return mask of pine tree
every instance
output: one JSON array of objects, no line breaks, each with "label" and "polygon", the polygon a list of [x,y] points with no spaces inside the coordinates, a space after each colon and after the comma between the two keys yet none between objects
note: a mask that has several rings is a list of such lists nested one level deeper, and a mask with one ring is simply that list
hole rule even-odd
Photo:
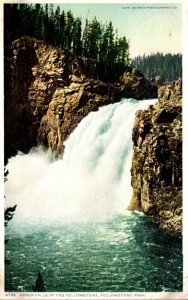
[{"label": "pine tree", "polygon": [[59,44],[60,48],[64,49],[66,44],[65,28],[66,24],[66,18],[65,13],[63,10],[60,17],[60,46]]},{"label": "pine tree", "polygon": [[43,18],[44,30],[43,34],[44,38],[44,40],[48,41],[48,35],[47,37],[48,33],[48,24],[49,20],[48,11],[48,4],[45,4],[45,9]]},{"label": "pine tree", "polygon": [[91,23],[89,24],[88,39],[88,55],[90,58],[97,59],[98,61],[99,57],[99,50],[100,44],[101,28],[100,24],[95,17]]},{"label": "pine tree", "polygon": [[82,56],[84,57],[88,57],[89,41],[89,24],[88,19],[86,19],[85,26],[83,33],[82,40]]},{"label": "pine tree", "polygon": [[12,206],[14,207],[9,207],[4,210],[4,226],[7,226],[9,221],[13,218],[15,210],[16,210],[17,205]]},{"label": "pine tree", "polygon": [[37,277],[35,284],[35,285],[32,286],[33,291],[36,292],[43,292],[45,291],[43,279],[42,275],[39,271]]},{"label": "pine tree", "polygon": [[118,38],[118,32],[114,33],[113,25],[111,21],[105,26],[101,23],[99,23],[96,17],[90,22],[86,19],[85,26],[82,36],[82,23],[80,18],[75,19],[71,11],[65,12],[60,10],[60,6],[58,5],[54,13],[53,4],[43,6],[40,4],[30,5],[32,4],[5,4],[4,8],[5,18],[4,16],[5,27],[5,45],[8,45],[12,41],[24,35],[29,35],[37,38],[42,39],[51,44],[71,52],[75,55],[92,59],[97,60],[99,78],[105,80],[117,80],[126,67],[129,63],[129,44],[125,37],[121,38]]},{"label": "pine tree", "polygon": [[73,12],[69,11],[68,10],[66,18],[65,35],[66,39],[65,48],[66,49],[70,51],[72,51],[72,46],[73,30],[74,18],[72,13]]},{"label": "pine tree", "polygon": [[34,24],[33,36],[34,36],[39,39],[41,38],[42,27],[41,20],[40,9],[41,11],[41,5],[39,4],[35,4],[35,8],[33,12],[33,24],[34,22],[33,26]]},{"label": "pine tree", "polygon": [[159,53],[148,55],[149,56],[143,55],[143,57],[138,56],[132,60],[132,66],[134,66],[142,72],[148,79],[153,80],[157,79],[156,80],[158,84],[163,84],[168,83],[177,79],[182,76],[182,56],[183,55],[179,54],[174,55],[169,53],[164,55],[165,54],[157,52]]},{"label": "pine tree", "polygon": [[107,45],[107,49],[106,60],[107,68],[111,68],[115,61],[114,52],[114,35],[112,22],[110,20],[110,22],[107,27],[106,29]]},{"label": "pine tree", "polygon": [[82,46],[81,35],[82,31],[81,24],[81,20],[80,18],[76,18],[74,21],[73,26],[72,38],[73,42],[73,54],[77,56],[81,56],[82,54]]},{"label": "pine tree", "polygon": [[61,26],[60,22],[61,20],[60,7],[58,6],[55,12],[54,17],[54,45],[58,47],[60,47],[61,39],[61,30],[60,26]]},{"label": "pine tree", "polygon": [[125,65],[129,64],[129,45],[126,39],[126,37],[124,37],[119,39],[119,46],[118,57],[118,61],[120,64]]},{"label": "pine tree", "polygon": [[46,34],[46,38],[47,42],[49,42],[51,44],[55,45],[55,18],[53,8],[53,4],[50,4],[49,7],[48,15],[48,19],[46,31],[47,31]]},{"label": "pine tree", "polygon": [[100,65],[100,73],[102,76],[103,79],[106,76],[107,72],[107,61],[108,45],[108,36],[106,30],[106,29],[103,25],[102,28],[101,34],[100,47],[99,57]]},{"label": "pine tree", "polygon": [[[8,226],[8,222],[13,218],[17,205],[12,206],[14,207],[7,207],[4,211],[4,225],[5,227]],[[8,170],[7,171],[4,167],[4,182],[8,181],[7,180],[7,177],[9,173]],[[8,259],[5,255],[5,262],[6,264],[10,264],[11,263],[10,259]],[[9,240],[10,239],[5,239],[5,244],[7,244]]]},{"label": "pine tree", "polygon": [[[13,218],[15,210],[16,210],[17,205],[12,206],[14,207],[7,207],[4,211],[4,226],[7,226],[9,221]],[[8,180],[7,177],[9,173],[9,171],[4,168],[4,182],[6,182]]]}]

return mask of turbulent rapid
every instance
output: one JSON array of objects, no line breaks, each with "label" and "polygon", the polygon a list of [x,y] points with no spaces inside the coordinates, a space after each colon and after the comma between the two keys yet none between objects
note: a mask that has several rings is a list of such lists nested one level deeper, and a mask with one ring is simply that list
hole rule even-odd
[{"label": "turbulent rapid", "polygon": [[139,101],[132,99],[124,99],[119,103],[102,107],[99,111],[90,113],[78,126],[65,143],[65,151],[62,158],[55,159],[52,154],[39,148],[32,149],[28,155],[20,152],[9,160],[7,167],[9,173],[6,184],[6,206],[17,204],[15,213],[6,230],[6,238],[10,240],[6,246],[6,256],[12,263],[5,266],[5,291],[16,291],[20,288],[24,291],[31,291],[36,279],[37,271],[42,273],[46,292],[80,292],[88,291],[92,292],[117,291],[141,292],[150,291],[182,291],[182,250],[181,239],[151,223],[142,213],[130,212],[126,210],[132,194],[131,185],[132,130],[136,111],[146,108],[157,100],[147,100]]}]

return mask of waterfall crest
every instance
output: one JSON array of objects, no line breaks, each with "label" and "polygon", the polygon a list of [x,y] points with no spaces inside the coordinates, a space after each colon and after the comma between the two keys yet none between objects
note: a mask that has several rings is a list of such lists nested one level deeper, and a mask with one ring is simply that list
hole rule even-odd
[{"label": "waterfall crest", "polygon": [[98,112],[93,112],[83,119],[78,126],[65,143],[65,150],[63,158],[54,161],[49,153],[38,149],[32,149],[29,154],[24,154],[19,152],[17,156],[13,157],[9,160],[7,168],[9,171],[8,180],[5,185],[6,191],[6,207],[17,203],[17,209],[12,222],[46,222],[71,219],[72,220],[95,220],[98,218],[105,218],[115,214],[119,214],[124,213],[130,201],[132,192],[130,183],[131,179],[130,171],[131,167],[132,147],[132,141],[131,139],[135,113],[139,109],[143,109],[156,102],[156,100],[145,100],[139,101],[132,99],[124,99],[119,103],[100,108]]}]

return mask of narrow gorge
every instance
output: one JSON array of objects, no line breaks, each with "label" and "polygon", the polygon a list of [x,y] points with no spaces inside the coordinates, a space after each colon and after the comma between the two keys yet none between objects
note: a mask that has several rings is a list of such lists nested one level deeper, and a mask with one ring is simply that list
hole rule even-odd
[{"label": "narrow gorge", "polygon": [[[74,57],[70,53],[53,47],[45,42],[27,36],[13,42],[8,49],[5,49],[5,161],[19,150],[27,153],[33,146],[43,146],[52,150],[56,157],[64,152],[64,143],[82,119],[92,111],[96,111],[99,107],[117,102],[124,98],[146,99],[157,98],[157,87],[146,80],[140,72],[134,69],[127,70],[117,82],[113,84],[97,80],[97,62],[93,60]],[[132,137],[134,146],[134,150],[131,173],[132,179],[133,194],[129,209],[143,211],[162,226],[178,233],[182,231],[182,152],[181,101],[182,93],[180,81],[169,86],[161,87],[158,94],[158,102],[144,111],[137,111]]]},{"label": "narrow gorge", "polygon": [[11,207],[17,204],[14,216],[5,232],[7,243],[5,249],[6,261],[12,262],[5,265],[5,291],[18,291],[31,292],[36,273],[41,274],[45,281],[45,292],[173,292],[182,291],[183,260],[182,255],[182,149],[182,127],[181,112],[182,84],[180,80],[169,85],[158,88],[155,84],[148,81],[138,70],[128,67],[117,82],[111,83],[99,80],[96,60],[78,58],[65,51],[53,47],[45,42],[27,36],[13,42],[5,51],[5,163],[8,173],[5,184],[6,206]]}]

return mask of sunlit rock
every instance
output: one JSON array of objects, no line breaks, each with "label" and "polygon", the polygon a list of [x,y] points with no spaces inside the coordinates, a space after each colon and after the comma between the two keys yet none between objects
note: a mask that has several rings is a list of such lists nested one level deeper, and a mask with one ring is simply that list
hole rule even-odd
[{"label": "sunlit rock", "polygon": [[33,146],[42,145],[50,148],[55,153],[62,153],[64,147],[63,143],[81,120],[91,111],[95,111],[101,106],[120,101],[122,97],[141,99],[154,98],[157,94],[157,87],[147,81],[140,72],[132,70],[125,72],[120,81],[114,84],[103,82],[97,79],[97,65],[96,61],[89,59],[83,59],[75,57],[68,52],[61,50],[50,45],[43,41],[28,37],[24,37],[13,42],[8,49],[5,49],[5,159],[15,154],[19,150],[26,152]]},{"label": "sunlit rock", "polygon": [[134,152],[132,162],[132,178],[133,196],[129,208],[143,211],[162,226],[176,232],[180,233],[182,229],[182,140],[182,83],[180,80],[165,87],[160,87],[159,92],[158,101],[154,106],[150,106],[147,110],[138,111],[137,113],[132,135],[134,146]]}]

